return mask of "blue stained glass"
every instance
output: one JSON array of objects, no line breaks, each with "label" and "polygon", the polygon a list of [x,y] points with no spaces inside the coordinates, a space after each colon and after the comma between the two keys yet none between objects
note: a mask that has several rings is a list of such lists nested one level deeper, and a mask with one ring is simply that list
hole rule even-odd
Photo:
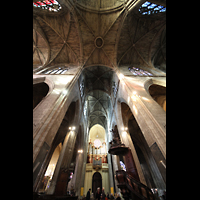
[{"label": "blue stained glass", "polygon": [[153,4],[153,3],[150,5],[154,7],[157,6],[157,4]]},{"label": "blue stained glass", "polygon": [[148,9],[151,9],[155,7],[156,6],[158,6],[156,4],[152,4],[148,6]]},{"label": "blue stained glass", "polygon": [[159,6],[156,8],[162,9],[163,7],[164,6]]},{"label": "blue stained glass", "polygon": [[164,9],[160,10],[160,12],[165,12],[166,10],[166,8],[162,8]]},{"label": "blue stained glass", "polygon": [[142,4],[142,7],[146,7],[150,4],[152,3],[148,2],[144,2],[146,3]]},{"label": "blue stained glass", "polygon": [[125,164],[121,161],[120,160],[121,169],[125,171],[126,171],[126,168]]},{"label": "blue stained glass", "polygon": [[159,5],[149,2],[144,2],[146,3],[143,3],[139,9],[139,12],[143,15],[147,15],[147,14],[149,15],[160,12],[165,12],[166,10],[167,9],[163,6]]}]

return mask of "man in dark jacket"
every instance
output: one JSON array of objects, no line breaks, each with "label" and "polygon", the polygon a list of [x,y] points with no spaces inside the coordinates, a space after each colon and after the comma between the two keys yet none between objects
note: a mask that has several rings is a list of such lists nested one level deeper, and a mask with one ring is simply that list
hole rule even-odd
[{"label": "man in dark jacket", "polygon": [[100,191],[100,187],[98,187],[97,190],[95,197],[95,200],[100,200],[101,195]]},{"label": "man in dark jacket", "polygon": [[90,200],[90,193],[91,189],[89,189],[87,193],[86,200]]},{"label": "man in dark jacket", "polygon": [[105,196],[104,188],[103,186],[102,191],[102,195],[101,193],[102,197],[102,200],[105,200],[106,194]]}]

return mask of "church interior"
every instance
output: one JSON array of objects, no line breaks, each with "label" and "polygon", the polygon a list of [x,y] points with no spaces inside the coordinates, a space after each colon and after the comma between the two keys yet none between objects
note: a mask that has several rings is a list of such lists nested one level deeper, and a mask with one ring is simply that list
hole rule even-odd
[{"label": "church interior", "polygon": [[166,199],[166,0],[49,0],[39,1],[33,0],[33,199],[61,199],[78,200],[85,199],[87,192],[91,187],[91,199],[96,200],[95,195],[98,188],[104,188],[105,194],[113,195],[120,194],[122,199],[127,200],[153,200]]}]

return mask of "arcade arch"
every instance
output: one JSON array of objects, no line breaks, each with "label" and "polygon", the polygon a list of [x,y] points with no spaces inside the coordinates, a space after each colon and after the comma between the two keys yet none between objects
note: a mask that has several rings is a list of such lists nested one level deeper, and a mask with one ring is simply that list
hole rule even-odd
[{"label": "arcade arch", "polygon": [[44,176],[40,184],[38,192],[44,193],[48,188],[51,182],[52,177],[54,173],[55,168],[60,154],[62,147],[62,143],[59,143],[55,149],[52,156],[47,168]]},{"label": "arcade arch", "polygon": [[149,88],[149,90],[148,88],[149,93],[154,100],[166,111],[166,87],[160,85],[154,84],[152,84]]},{"label": "arcade arch", "polygon": [[33,109],[37,106],[48,93],[49,91],[49,87],[45,82],[41,82],[39,83],[33,84]]},{"label": "arcade arch", "polygon": [[156,186],[158,188],[162,188],[162,190],[165,186],[166,178],[165,179],[166,169],[162,166],[161,165],[161,161],[165,163],[166,163],[166,161],[164,157],[160,151],[155,152],[155,148],[159,149],[156,143],[156,142],[150,147],[149,147],[145,138],[134,116],[129,107],[126,103],[122,102],[121,103],[121,109],[124,126],[126,127],[126,131],[130,136],[132,141],[138,158],[142,169],[147,186],[151,188]]},{"label": "arcade arch", "polygon": [[[34,164],[35,168],[34,172],[33,173],[33,180],[35,181],[34,188],[39,191],[40,190],[46,191],[50,186],[51,185],[49,181],[44,186],[43,182],[47,179],[46,176],[47,175],[51,174],[48,179],[51,180],[54,178],[55,172],[59,170],[60,166],[57,166],[63,146],[64,146],[64,141],[67,136],[69,131],[69,127],[73,126],[76,115],[78,115],[79,107],[79,102],[78,100],[76,101],[72,101],[68,108],[64,117],[53,140],[51,146],[49,150],[45,152],[46,154],[47,155],[43,156],[44,152],[43,151],[39,152],[39,154]],[[39,171],[38,172],[39,168],[37,165],[35,167],[35,163],[39,163],[39,165],[43,165],[44,167]],[[54,162],[52,164],[50,160],[54,160]],[[70,163],[72,158],[69,157]],[[59,149],[55,150],[57,149],[59,145]],[[46,175],[46,172],[50,172],[48,173]],[[51,172],[48,171],[52,170],[51,171]],[[60,163],[61,165],[61,160]],[[58,176],[58,171],[57,174]],[[42,184],[42,189],[41,187]]]}]

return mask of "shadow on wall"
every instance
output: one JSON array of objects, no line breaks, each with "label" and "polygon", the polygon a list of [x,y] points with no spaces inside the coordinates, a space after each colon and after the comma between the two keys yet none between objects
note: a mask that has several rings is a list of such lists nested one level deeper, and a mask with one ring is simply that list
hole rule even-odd
[{"label": "shadow on wall", "polygon": [[46,83],[42,82],[43,83],[38,83],[33,85],[33,109],[37,106],[48,93],[49,91],[49,87]]},{"label": "shadow on wall", "polygon": [[166,111],[166,87],[165,87],[158,85],[154,84],[149,87],[149,92],[153,99]]}]

